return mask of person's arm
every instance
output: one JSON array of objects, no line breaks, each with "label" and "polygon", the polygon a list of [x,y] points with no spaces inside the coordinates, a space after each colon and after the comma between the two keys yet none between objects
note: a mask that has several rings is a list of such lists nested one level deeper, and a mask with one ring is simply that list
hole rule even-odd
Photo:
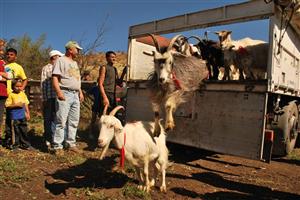
[{"label": "person's arm", "polygon": [[30,119],[30,113],[28,104],[25,104],[25,116],[27,121],[31,120]]},{"label": "person's arm", "polygon": [[57,96],[59,100],[64,101],[65,99],[64,95],[60,88],[59,84],[59,80],[60,76],[58,75],[54,75],[53,73],[52,78],[52,83],[55,90]]},{"label": "person's arm", "polygon": [[21,90],[24,91],[26,86],[27,86],[28,80],[26,79],[24,80],[23,81],[23,82]]},{"label": "person's arm", "polygon": [[80,88],[79,93],[79,98],[80,102],[83,102],[84,100],[84,96],[82,90]]},{"label": "person's arm", "polygon": [[99,72],[99,79],[98,83],[101,95],[103,99],[103,105],[105,106],[109,106],[109,101],[105,92],[103,84],[104,84],[106,69],[104,66],[101,66]]},{"label": "person's arm", "polygon": [[41,90],[42,100],[44,101],[45,98],[44,97],[45,93],[43,92],[46,91],[46,84],[45,86],[46,82],[45,81],[47,77],[46,76],[46,71],[45,66],[42,70],[41,76],[41,80],[40,84]]},{"label": "person's arm", "polygon": [[[6,82],[8,80],[5,78],[5,76],[3,76],[0,74],[0,82]],[[0,72],[1,73],[1,72]]]}]

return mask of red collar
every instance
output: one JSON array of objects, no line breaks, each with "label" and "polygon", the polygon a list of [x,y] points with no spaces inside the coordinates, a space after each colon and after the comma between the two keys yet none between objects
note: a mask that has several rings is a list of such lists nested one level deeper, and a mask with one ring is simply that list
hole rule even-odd
[{"label": "red collar", "polygon": [[180,82],[177,78],[174,71],[172,71],[172,79],[175,85],[176,89],[179,89],[177,90],[182,89]]},{"label": "red collar", "polygon": [[238,51],[239,54],[242,55],[248,55],[249,53],[246,48],[245,48],[241,46],[239,46]]},{"label": "red collar", "polygon": [[126,137],[126,132],[124,132],[124,143],[121,149],[120,148],[120,153],[121,157],[120,160],[120,166],[123,170],[124,169],[125,157],[125,151]]}]

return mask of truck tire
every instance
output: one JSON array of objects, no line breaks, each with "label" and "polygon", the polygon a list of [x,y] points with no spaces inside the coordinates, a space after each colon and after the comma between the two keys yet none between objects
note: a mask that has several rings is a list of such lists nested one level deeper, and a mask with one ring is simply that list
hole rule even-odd
[{"label": "truck tire", "polygon": [[283,107],[283,112],[284,112],[278,119],[278,127],[277,131],[280,131],[276,133],[275,134],[275,138],[277,133],[280,133],[276,136],[280,136],[277,139],[281,140],[282,145],[280,145],[282,149],[283,155],[287,155],[288,154],[294,149],[296,142],[298,133],[298,129],[299,115],[298,108],[295,102],[290,102],[289,104]]}]

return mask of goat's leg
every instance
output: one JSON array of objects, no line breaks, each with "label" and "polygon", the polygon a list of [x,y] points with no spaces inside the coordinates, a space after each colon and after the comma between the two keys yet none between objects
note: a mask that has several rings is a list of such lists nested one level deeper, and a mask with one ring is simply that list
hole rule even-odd
[{"label": "goat's leg", "polygon": [[171,130],[173,130],[175,126],[174,121],[173,114],[173,110],[171,106],[167,106],[166,109],[166,120],[165,127],[166,131]]},{"label": "goat's leg", "polygon": [[173,130],[175,126],[174,122],[173,113],[174,109],[175,111],[175,106],[173,102],[172,103],[172,99],[175,99],[173,98],[169,98],[169,100],[167,101],[165,106],[166,110],[166,118],[165,127],[166,131],[171,130]]},{"label": "goat's leg", "polygon": [[152,161],[151,163],[151,167],[153,170],[153,177],[151,179],[150,183],[150,187],[151,187],[155,186],[155,182],[157,178],[158,173],[158,169],[156,165],[158,165],[156,163],[158,162]]},{"label": "goat's leg", "polygon": [[144,178],[142,173],[139,167],[137,166],[135,166],[136,173],[139,184],[138,182],[138,189],[142,190],[144,185]]},{"label": "goat's leg", "polygon": [[166,186],[165,178],[166,174],[166,166],[161,166],[161,171],[162,179],[162,183],[160,189],[161,192],[166,192],[167,191]]},{"label": "goat's leg", "polygon": [[150,192],[150,188],[149,173],[149,162],[147,157],[144,161],[144,169],[143,173],[144,171],[145,184],[144,191],[149,192]]},{"label": "goat's leg", "polygon": [[154,123],[155,121],[153,134],[154,138],[155,136],[159,136],[160,132],[161,132],[160,128],[161,128],[159,124],[160,117],[159,113],[160,107],[160,105],[155,103],[152,103],[152,107],[154,111]]},{"label": "goat's leg", "polygon": [[153,135],[154,137],[158,137],[161,131],[161,128],[159,124],[159,119],[160,121],[159,116],[159,112],[155,112],[154,115],[155,113],[155,118],[154,123],[155,121]]},{"label": "goat's leg", "polygon": [[230,80],[230,66],[225,66],[224,77],[223,75],[223,80]]}]

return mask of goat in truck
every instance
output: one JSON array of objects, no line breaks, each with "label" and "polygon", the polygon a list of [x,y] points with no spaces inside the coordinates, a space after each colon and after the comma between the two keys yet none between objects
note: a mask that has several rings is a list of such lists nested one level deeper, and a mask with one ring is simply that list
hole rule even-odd
[{"label": "goat in truck", "polygon": [[160,132],[160,128],[159,124],[161,108],[163,106],[166,115],[165,126],[165,130],[172,130],[175,126],[173,114],[178,106],[184,102],[192,95],[192,92],[198,89],[203,79],[207,78],[208,73],[205,61],[194,56],[189,56],[181,53],[175,50],[174,44],[178,39],[183,37],[180,35],[173,37],[168,47],[164,49],[161,49],[154,35],[150,34],[157,50],[150,52],[144,52],[145,54],[153,56],[154,60],[154,68],[155,70],[149,78],[149,87],[151,91],[151,99],[153,108],[155,115],[155,124],[154,135],[157,136]]},{"label": "goat in truck", "polygon": [[220,43],[223,50],[224,56],[224,62],[225,72],[224,79],[229,77],[229,71],[239,71],[239,79],[265,79],[265,75],[267,68],[268,54],[269,44],[263,41],[259,40],[254,40],[250,38],[245,38],[236,41],[231,39],[231,31],[220,31],[215,33],[219,36]]}]

